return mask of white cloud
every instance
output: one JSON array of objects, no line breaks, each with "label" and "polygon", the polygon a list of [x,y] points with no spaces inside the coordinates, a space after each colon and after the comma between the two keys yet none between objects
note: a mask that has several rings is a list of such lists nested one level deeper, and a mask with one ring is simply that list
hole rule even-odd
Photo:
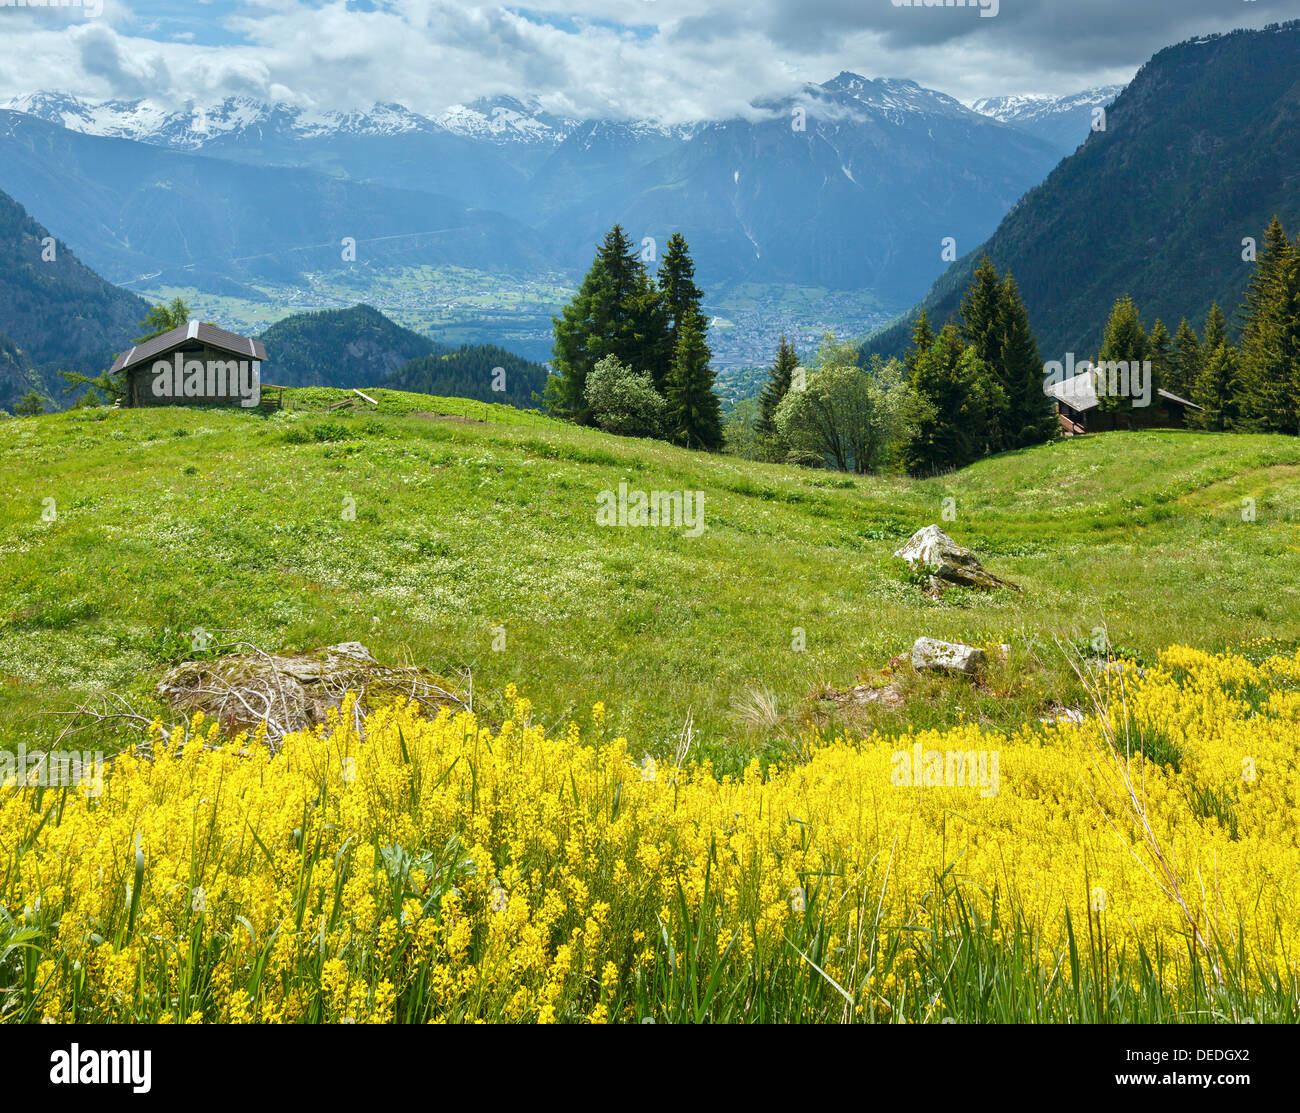
[{"label": "white cloud", "polygon": [[547,108],[571,114],[647,117],[669,122],[740,114],[753,98],[786,92],[802,81],[822,81],[844,69],[872,76],[908,77],[967,101],[979,96],[1026,92],[1063,93],[1124,80],[1155,50],[1190,35],[1283,19],[1292,0],[1255,0],[1247,6],[1202,0],[1002,0],[997,19],[983,19],[972,9],[896,8],[885,0],[545,0],[509,7],[438,0],[378,0],[371,11],[349,6],[346,0],[252,0],[190,5],[174,19],[120,0],[107,0],[102,18],[51,17],[0,8],[7,50],[0,64],[0,98],[49,88],[91,97],[146,96],[170,104],[242,94],[324,108],[368,107],[375,100],[396,101],[428,114],[485,94],[539,95]]}]

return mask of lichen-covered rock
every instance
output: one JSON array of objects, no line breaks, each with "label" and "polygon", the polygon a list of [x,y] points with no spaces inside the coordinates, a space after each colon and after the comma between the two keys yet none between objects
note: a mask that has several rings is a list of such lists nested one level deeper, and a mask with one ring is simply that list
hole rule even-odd
[{"label": "lichen-covered rock", "polygon": [[986,653],[981,649],[960,643],[949,643],[922,636],[915,642],[911,654],[913,667],[918,671],[938,671],[970,677],[979,676],[986,662]]},{"label": "lichen-covered rock", "polygon": [[973,551],[958,544],[938,526],[932,524],[918,531],[893,555],[904,560],[916,571],[929,570],[928,589],[936,595],[944,586],[958,586],[982,590],[1008,589],[1021,592],[1019,586],[994,575],[983,568]]}]

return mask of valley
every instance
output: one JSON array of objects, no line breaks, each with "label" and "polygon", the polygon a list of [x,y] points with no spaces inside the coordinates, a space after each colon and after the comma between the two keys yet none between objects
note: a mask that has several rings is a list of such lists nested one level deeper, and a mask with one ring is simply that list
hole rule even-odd
[{"label": "valley", "polygon": [[[220,319],[236,330],[255,333],[292,314],[369,303],[399,324],[448,344],[496,344],[537,362],[550,359],[553,317],[574,293],[573,279],[558,273],[516,279],[510,275],[433,265],[402,268],[359,267],[355,273],[307,274],[303,285],[254,284],[250,290],[257,298],[216,294],[186,285],[127,284],[128,288],[155,302],[181,297],[204,319]],[[864,335],[894,318],[905,306],[881,302],[873,293],[780,284],[739,283],[706,300],[715,366],[723,382],[752,384],[728,396],[752,397],[783,333],[804,349],[813,350],[827,331],[842,335]]]}]

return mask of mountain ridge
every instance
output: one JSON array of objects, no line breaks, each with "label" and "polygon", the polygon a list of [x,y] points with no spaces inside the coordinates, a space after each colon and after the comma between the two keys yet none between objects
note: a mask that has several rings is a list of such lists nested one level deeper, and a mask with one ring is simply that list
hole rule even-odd
[{"label": "mountain ridge", "polygon": [[32,388],[55,402],[61,401],[67,383],[58,372],[65,371],[94,376],[109,367],[115,354],[134,341],[149,306],[142,299],[102,279],[12,197],[0,191],[0,408],[8,409]]},{"label": "mountain ridge", "polygon": [[973,110],[1026,131],[1053,144],[1064,156],[1073,153],[1086,139],[1092,127],[1094,109],[1108,107],[1124,89],[1125,85],[1109,85],[1061,96],[1018,95],[979,99],[972,104]]},{"label": "mountain ridge", "polygon": [[1158,316],[1172,333],[1185,315],[1199,330],[1213,301],[1231,316],[1239,304],[1252,270],[1243,256],[1247,238],[1260,243],[1271,216],[1278,215],[1293,237],[1300,224],[1300,151],[1293,138],[1300,133],[1300,24],[1299,20],[1266,29],[1193,39],[1163,49],[1149,60],[1108,110],[1107,130],[1090,134],[1084,144],[1014,206],[988,240],[950,266],[911,312],[865,339],[864,355],[900,353],[910,342],[910,323],[923,307],[936,327],[958,311],[961,297],[980,258],[987,253],[1000,272],[1009,270],[1018,281],[1046,359],[1096,354],[1113,302],[1126,293],[1134,297],[1148,327]]}]

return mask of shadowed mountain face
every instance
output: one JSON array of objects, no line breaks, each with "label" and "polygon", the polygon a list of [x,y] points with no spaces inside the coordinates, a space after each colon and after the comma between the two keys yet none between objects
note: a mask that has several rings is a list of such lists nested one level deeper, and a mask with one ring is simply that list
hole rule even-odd
[{"label": "shadowed mountain face", "polygon": [[384,378],[416,359],[446,353],[450,349],[399,325],[368,305],[359,305],[349,309],[320,311],[293,315],[274,324],[258,337],[268,351],[262,380],[281,386],[362,387],[379,384]]},{"label": "shadowed mountain face", "polygon": [[537,406],[532,394],[543,391],[548,373],[544,367],[497,346],[463,345],[454,349],[398,325],[370,306],[358,305],[348,309],[295,314],[274,324],[259,336],[267,351],[262,380],[278,386],[318,386],[340,388],[384,387],[440,396],[473,398],[484,402],[504,402],[524,409]]},{"label": "shadowed mountain face", "polygon": [[64,369],[94,376],[109,366],[115,354],[132,343],[149,306],[141,299],[109,283],[81,263],[63,242],[53,240],[50,233],[8,195],[0,192],[0,408],[10,409],[15,400],[33,388],[61,404],[65,399],[61,392],[67,384],[57,372]]},{"label": "shadowed mountain face", "polygon": [[[978,260],[986,251],[1000,271],[1010,269],[1019,284],[1046,359],[1060,359],[1066,351],[1095,356],[1112,303],[1126,293],[1133,295],[1148,325],[1159,316],[1173,332],[1183,315],[1200,325],[1213,301],[1230,313],[1239,304],[1252,268],[1243,255],[1243,239],[1260,239],[1274,213],[1293,234],[1300,222],[1300,41],[1300,21],[1269,30],[1241,32],[1184,43],[1158,53],[1107,111],[1107,130],[1095,134],[1012,210],[985,245],[956,263],[935,284],[922,304],[936,325],[956,312]],[[897,353],[907,346],[911,325],[904,319],[869,339],[865,352]]]},{"label": "shadowed mountain face", "polygon": [[0,186],[24,199],[104,273],[120,281],[161,271],[176,284],[251,297],[257,280],[291,282],[306,271],[341,270],[339,240],[357,238],[359,264],[440,264],[525,275],[556,267],[575,274],[588,265],[593,245],[617,220],[639,241],[685,233],[708,286],[751,281],[883,291],[892,305],[918,296],[942,268],[940,240],[952,236],[960,250],[987,236],[1008,208],[1056,162],[1052,145],[909,81],[843,75],[782,100],[757,104],[751,118],[673,128],[645,122],[569,121],[544,113],[535,103],[508,99],[457,107],[432,120],[395,105],[320,117],[234,98],[209,108],[170,113],[138,101],[92,105],[49,93],[19,99],[0,115]]}]

